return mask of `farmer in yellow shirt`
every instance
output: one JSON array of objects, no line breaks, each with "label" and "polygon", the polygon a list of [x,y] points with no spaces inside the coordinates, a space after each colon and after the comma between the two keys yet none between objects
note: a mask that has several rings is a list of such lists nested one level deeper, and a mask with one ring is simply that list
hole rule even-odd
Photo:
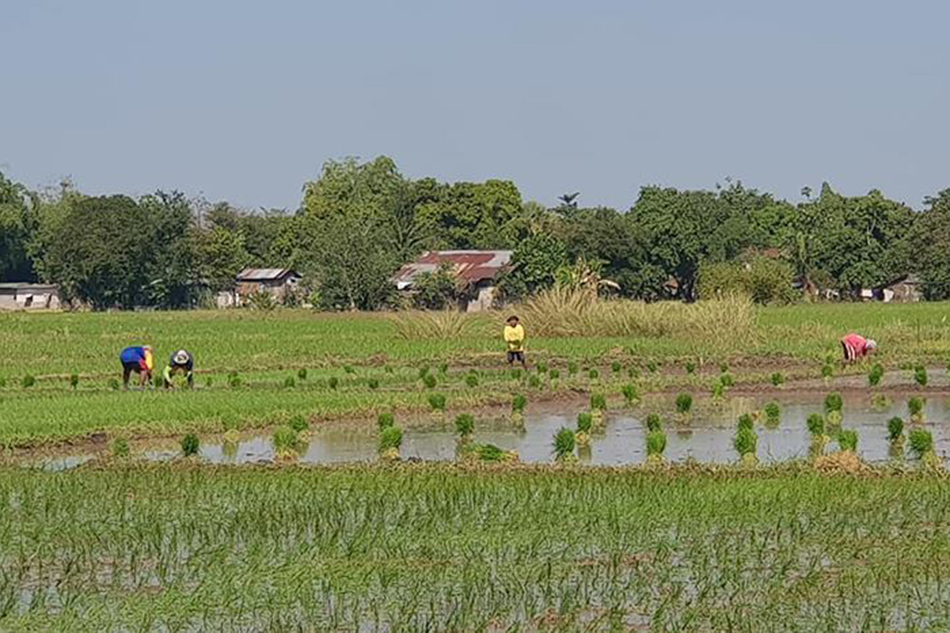
[{"label": "farmer in yellow shirt", "polygon": [[520,325],[518,316],[513,315],[508,318],[507,323],[504,329],[504,337],[507,347],[507,358],[509,365],[519,362],[525,369],[526,367],[524,351],[525,329]]}]

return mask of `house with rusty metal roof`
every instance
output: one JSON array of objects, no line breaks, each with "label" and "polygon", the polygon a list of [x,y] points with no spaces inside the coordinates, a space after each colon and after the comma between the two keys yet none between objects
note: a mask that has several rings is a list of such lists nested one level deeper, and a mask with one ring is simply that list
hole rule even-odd
[{"label": "house with rusty metal roof", "polygon": [[242,305],[252,295],[264,293],[269,294],[279,302],[284,303],[288,296],[296,291],[302,278],[295,270],[284,268],[246,268],[236,275],[234,292],[220,292],[216,298],[217,307],[234,307]]},{"label": "house with rusty metal roof", "polygon": [[465,307],[469,311],[479,311],[491,308],[495,298],[496,283],[500,274],[510,266],[512,255],[511,250],[453,250],[449,251],[430,251],[425,253],[415,261],[402,267],[393,279],[398,291],[411,293],[414,281],[422,274],[433,273],[443,266],[448,266],[456,276],[468,286],[471,296]]}]

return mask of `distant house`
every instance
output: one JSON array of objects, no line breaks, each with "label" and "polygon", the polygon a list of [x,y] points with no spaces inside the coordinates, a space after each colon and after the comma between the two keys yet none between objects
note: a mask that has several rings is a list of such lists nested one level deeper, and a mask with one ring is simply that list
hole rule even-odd
[{"label": "distant house", "polygon": [[220,292],[216,297],[216,304],[218,308],[236,307],[242,305],[249,296],[261,293],[267,293],[279,302],[283,302],[291,292],[295,292],[302,277],[292,269],[278,268],[257,269],[249,268],[241,271],[236,277],[234,291],[228,292]]},{"label": "distant house", "polygon": [[490,309],[494,303],[497,277],[510,265],[512,254],[511,250],[456,250],[454,251],[430,251],[425,253],[417,260],[402,267],[395,277],[394,282],[398,290],[405,293],[411,293],[414,281],[422,274],[436,272],[442,265],[448,265],[456,275],[468,285],[472,296],[462,307],[466,310],[472,312]]},{"label": "distant house", "polygon": [[875,289],[875,298],[885,302],[917,302],[922,299],[921,282],[918,276],[910,274],[902,276],[886,285]]},{"label": "distant house", "polygon": [[61,308],[60,292],[58,286],[49,284],[17,283],[0,283],[0,310],[57,310]]}]

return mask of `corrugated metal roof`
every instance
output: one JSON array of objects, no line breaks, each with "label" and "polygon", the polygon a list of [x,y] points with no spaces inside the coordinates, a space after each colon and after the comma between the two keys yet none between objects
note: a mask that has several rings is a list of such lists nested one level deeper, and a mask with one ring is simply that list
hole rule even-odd
[{"label": "corrugated metal roof", "polygon": [[470,283],[477,283],[482,281],[494,279],[511,261],[512,251],[508,250],[487,251],[465,250],[453,251],[430,251],[425,253],[413,263],[405,265],[397,274],[394,280],[398,288],[403,289],[410,287],[414,279],[420,274],[435,272],[443,264],[451,265],[456,275]]},{"label": "corrugated metal roof", "polygon": [[288,275],[298,276],[292,269],[276,268],[257,269],[249,268],[240,272],[237,276],[237,281],[259,281],[276,280]]}]

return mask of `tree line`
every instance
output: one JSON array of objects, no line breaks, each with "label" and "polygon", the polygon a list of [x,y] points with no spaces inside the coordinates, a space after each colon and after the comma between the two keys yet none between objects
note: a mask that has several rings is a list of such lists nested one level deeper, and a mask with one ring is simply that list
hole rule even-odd
[{"label": "tree line", "polygon": [[[318,179],[304,184],[302,202],[298,211],[246,211],[221,203],[190,200],[178,192],[158,192],[136,198],[124,195],[86,196],[67,182],[54,192],[34,192],[0,174],[0,280],[55,282],[66,300],[81,301],[97,309],[142,307],[185,308],[200,305],[216,292],[233,288],[236,274],[247,266],[294,268],[304,275],[305,300],[322,309],[381,309],[399,304],[391,279],[397,269],[426,250],[469,249],[513,249],[513,267],[500,280],[500,291],[509,299],[525,298],[564,279],[593,278],[610,281],[602,287],[619,296],[651,301],[669,299],[690,301],[722,292],[744,291],[761,303],[794,301],[804,296],[856,297],[862,289],[884,286],[907,274],[919,275],[924,297],[933,300],[950,299],[950,189],[935,194],[917,211],[874,190],[863,196],[842,196],[825,183],[817,194],[803,188],[801,201],[790,202],[732,181],[708,191],[646,186],[628,210],[580,207],[575,193],[553,208],[526,201],[511,181],[441,183],[433,178],[407,179],[387,156],[366,162],[350,159],[326,162]],[[447,269],[422,278],[415,300],[421,307],[440,307],[459,299],[466,291]]]}]

